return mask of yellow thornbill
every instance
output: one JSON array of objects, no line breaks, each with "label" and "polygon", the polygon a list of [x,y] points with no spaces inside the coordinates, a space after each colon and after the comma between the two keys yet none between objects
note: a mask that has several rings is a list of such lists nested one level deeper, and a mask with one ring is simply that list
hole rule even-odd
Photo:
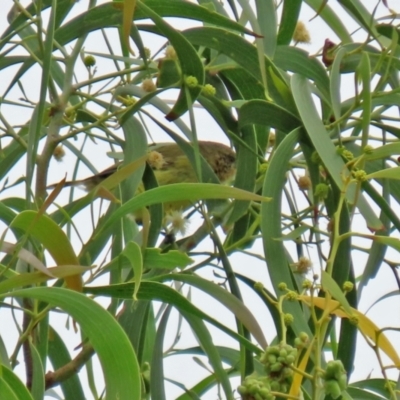
[{"label": "yellow thornbill", "polygon": [[[152,168],[157,181],[160,186],[176,183],[194,183],[198,182],[197,174],[191,163],[185,154],[176,143],[168,143],[164,144],[150,146],[147,161],[148,165]],[[235,160],[236,162],[236,154],[231,148],[221,143],[209,141],[199,141],[199,151],[219,179],[221,183],[225,184],[229,183],[234,178],[236,171]],[[117,171],[120,164],[116,164],[95,175],[85,179],[66,182],[64,186],[84,186],[86,190],[91,190],[105,179]],[[172,204],[164,205],[167,211],[183,208],[182,204]],[[138,192],[143,191],[143,186],[138,188]]]}]

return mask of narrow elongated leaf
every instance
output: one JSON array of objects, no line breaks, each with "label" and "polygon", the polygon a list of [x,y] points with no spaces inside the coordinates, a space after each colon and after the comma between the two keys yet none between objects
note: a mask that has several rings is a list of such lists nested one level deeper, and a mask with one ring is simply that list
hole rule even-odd
[{"label": "narrow elongated leaf", "polygon": [[[263,195],[273,197],[272,201],[268,203],[263,203],[261,207],[261,227],[263,235],[264,252],[269,274],[276,293],[280,292],[278,287],[281,282],[286,283],[287,287],[294,290],[292,276],[286,251],[282,241],[276,240],[282,237],[281,218],[281,205],[282,193],[286,180],[286,174],[288,169],[289,161],[293,153],[294,146],[298,143],[299,135],[298,130],[292,132],[282,141],[271,160],[265,179],[263,187]],[[285,312],[291,313],[294,317],[293,329],[296,333],[305,332],[311,333],[306,320],[300,307],[297,302],[290,302],[285,305]]]},{"label": "narrow elongated leaf", "polygon": [[[143,281],[137,296],[139,300],[159,300],[165,303],[174,305],[180,312],[200,318],[211,323],[253,351],[257,353],[259,352],[259,348],[241,336],[226,327],[216,320],[200,310],[196,307],[182,295],[171,288],[159,283]],[[109,296],[111,297],[131,300],[134,288],[132,283],[128,284],[112,285],[101,287],[88,287],[84,288],[85,292],[97,295]]]},{"label": "narrow elongated leaf", "polygon": [[301,0],[283,0],[283,8],[279,28],[278,36],[277,40],[279,45],[289,45],[292,39],[296,26],[300,12],[301,8],[302,2]]},{"label": "narrow elongated leaf", "polygon": [[[295,101],[305,128],[310,139],[333,180],[340,190],[344,190],[344,182],[348,180],[350,173],[335,148],[327,131],[324,126],[318,113],[311,95],[310,83],[302,76],[294,74],[291,81]],[[354,185],[348,185],[346,188],[346,198],[352,203],[357,199],[357,206],[367,221],[368,225],[370,229],[378,230],[382,229],[382,224],[361,193],[356,194]]]},{"label": "narrow elongated leaf", "polygon": [[[66,346],[64,342],[57,332],[51,328],[49,329],[48,352],[49,358],[54,369],[56,370],[64,366],[71,361],[71,357]],[[85,400],[85,398],[81,383],[77,375],[74,375],[62,382],[61,382],[60,386],[64,396],[66,400]]]},{"label": "narrow elongated leaf", "polygon": [[99,357],[102,367],[106,384],[106,400],[113,400],[117,398],[121,400],[139,400],[141,396],[141,386],[140,369],[133,349],[125,333],[112,316],[99,305],[92,300],[77,292],[60,288],[30,288],[13,292],[13,296],[26,297],[47,302],[54,306],[62,308],[79,323]]},{"label": "narrow elongated leaf", "polygon": [[232,198],[240,200],[269,201],[264,197],[235,188],[216,184],[198,183],[180,183],[178,184],[172,184],[149,190],[136,196],[121,206],[118,210],[113,213],[112,218],[108,219],[102,228],[105,229],[113,224],[117,220],[123,216],[150,205],[162,202],[187,201],[185,202],[194,203],[201,199],[205,200],[210,199],[227,199]]},{"label": "narrow elongated leaf", "polygon": [[301,126],[301,121],[297,116],[292,114],[285,109],[271,102],[259,100],[252,100],[243,105],[239,110],[239,122],[240,126],[245,126],[249,124],[255,124],[269,126],[283,132],[287,133]]},{"label": "narrow elongated leaf", "polygon": [[[181,33],[171,27],[164,19],[154,12],[144,2],[139,2],[140,8],[144,10],[154,22],[158,29],[165,34],[171,44],[174,48],[177,54],[184,79],[180,93],[178,98],[173,108],[166,117],[169,120],[174,120],[178,118],[188,110],[195,101],[201,92],[201,88],[204,83],[204,68],[199,56],[194,48]],[[195,85],[188,85],[184,78],[189,79],[196,80],[197,84]]]},{"label": "narrow elongated leaf", "polygon": [[[5,399],[28,400],[34,400],[31,394],[26,387],[15,373],[9,369],[2,365],[0,389],[0,397]],[[5,391],[8,391],[6,395]]]},{"label": "narrow elongated leaf", "polygon": [[380,171],[375,172],[366,176],[367,179],[380,179],[384,178],[391,179],[396,179],[396,180],[400,179],[400,167],[394,167],[392,168],[384,169]]},{"label": "narrow elongated leaf", "polygon": [[348,314],[349,315],[351,315],[351,308],[342,290],[341,289],[328,273],[324,271],[322,271],[322,286],[324,290],[325,291],[329,292],[340,304],[343,308]]},{"label": "narrow elongated leaf", "polygon": [[326,298],[316,297],[311,298],[308,296],[303,295],[299,297],[310,307],[311,304],[321,309],[325,310],[342,318],[348,318],[352,316],[356,318],[358,328],[386,354],[391,360],[395,364],[396,368],[400,368],[400,358],[396,350],[389,339],[386,336],[367,316],[355,309],[351,308],[351,315],[349,315],[340,307],[340,303],[335,300],[331,300],[328,302]]},{"label": "narrow elongated leaf", "polygon": [[121,254],[121,255],[126,257],[130,263],[134,273],[135,289],[133,293],[133,300],[137,300],[137,293],[139,289],[141,281],[143,269],[143,259],[141,249],[137,243],[133,242],[129,242],[124,249]]},{"label": "narrow elongated leaf", "polygon": [[[64,232],[61,229],[53,220],[45,215],[40,215],[34,211],[26,211],[19,214],[12,222],[12,227],[21,229],[28,234],[34,236],[49,252],[58,265],[80,265],[71,244]],[[82,288],[82,282],[80,274],[73,276],[69,276],[65,278],[67,285],[71,288],[80,291]]]},{"label": "narrow elongated leaf", "polygon": [[31,342],[29,346],[30,350],[32,359],[32,363],[33,375],[31,385],[32,389],[31,390],[32,395],[35,400],[42,400],[44,396],[44,387],[45,389],[44,380],[44,374],[43,365],[37,348]]},{"label": "narrow elongated leaf", "polygon": [[243,324],[255,338],[262,348],[264,348],[268,345],[260,326],[250,310],[236,297],[219,286],[200,277],[191,275],[183,275],[173,274],[165,277],[163,280],[174,280],[187,283],[203,291],[219,301],[220,303],[225,305]]}]

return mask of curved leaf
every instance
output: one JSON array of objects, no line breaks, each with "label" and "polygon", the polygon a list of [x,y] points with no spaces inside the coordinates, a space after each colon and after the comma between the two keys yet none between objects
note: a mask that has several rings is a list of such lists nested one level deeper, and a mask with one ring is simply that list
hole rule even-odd
[{"label": "curved leaf", "polygon": [[135,354],[129,341],[123,330],[111,315],[99,305],[92,300],[77,292],[61,288],[31,288],[16,291],[11,294],[16,297],[25,297],[42,301],[61,308],[74,318],[80,325],[85,334],[89,339],[101,362],[106,385],[106,400],[113,400],[117,398],[121,400],[141,400],[141,384],[140,369]]}]

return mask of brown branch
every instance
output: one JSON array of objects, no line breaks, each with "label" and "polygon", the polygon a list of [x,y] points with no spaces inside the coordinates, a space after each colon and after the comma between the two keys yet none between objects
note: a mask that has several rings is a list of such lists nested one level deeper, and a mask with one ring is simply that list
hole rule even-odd
[{"label": "brown branch", "polygon": [[46,390],[53,387],[58,385],[72,376],[79,372],[86,362],[92,357],[95,352],[91,344],[85,344],[82,349],[80,353],[72,360],[68,363],[55,371],[50,371],[46,373],[45,378],[45,386]]},{"label": "brown branch", "polygon": [[[30,390],[32,386],[33,372],[33,363],[30,345],[29,339],[23,342],[22,344],[26,375],[26,387]],[[24,312],[22,324],[23,332],[26,332],[29,327],[31,321],[31,317],[28,312]],[[29,299],[24,298],[23,303],[24,307],[28,310],[32,310],[32,305]]]}]

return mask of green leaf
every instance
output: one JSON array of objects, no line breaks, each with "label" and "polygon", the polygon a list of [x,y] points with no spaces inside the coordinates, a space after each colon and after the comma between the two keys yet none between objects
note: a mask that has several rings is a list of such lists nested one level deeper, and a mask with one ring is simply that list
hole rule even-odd
[{"label": "green leaf", "polygon": [[350,306],[342,290],[332,278],[326,271],[322,271],[322,277],[321,275],[323,289],[331,294],[340,304],[349,316],[353,314]]},{"label": "green leaf", "polygon": [[12,400],[34,400],[31,394],[26,387],[15,373],[3,365],[1,366],[0,381],[0,398]]},{"label": "green leaf", "polygon": [[[183,78],[182,87],[178,98],[173,108],[166,117],[170,121],[177,119],[188,110],[200,94],[204,83],[204,70],[202,62],[195,49],[180,32],[174,29],[161,17],[143,2],[138,3],[138,8],[144,10],[154,22],[156,26],[168,39],[171,44],[174,48],[178,57]],[[197,85],[193,87],[189,86],[185,86],[185,79],[193,77],[197,82]]]},{"label": "green leaf", "polygon": [[236,317],[249,331],[263,349],[268,345],[260,326],[250,310],[238,298],[214,283],[200,277],[192,275],[180,274],[172,274],[164,277],[160,277],[163,281],[170,280],[174,280],[186,283],[199,289],[211,296],[229,309]]},{"label": "green leaf", "polygon": [[[163,284],[143,281],[137,296],[139,300],[158,300],[168,304],[174,305],[182,314],[186,313],[202,319],[214,325],[254,352],[259,352],[259,348],[235,332],[227,328],[223,325],[200,310],[179,293]],[[134,288],[132,283],[125,284],[113,285],[99,287],[85,287],[84,290],[87,293],[124,299],[131,299]]]},{"label": "green leaf", "polygon": [[389,179],[393,179],[397,180],[400,179],[400,167],[392,167],[394,168],[389,168],[369,174],[366,177],[366,179],[382,179],[384,178]]},{"label": "green leaf", "polygon": [[210,333],[202,319],[195,317],[185,312],[183,314],[186,319],[190,321],[190,325],[193,330],[196,334],[197,339],[199,343],[204,349],[209,361],[213,368],[215,376],[216,381],[221,384],[225,394],[225,398],[228,400],[235,400],[230,381],[226,372],[224,368],[219,354],[218,349],[213,342],[213,338]]},{"label": "green leaf", "polygon": [[137,243],[133,242],[129,242],[125,247],[121,253],[121,256],[125,256],[128,259],[133,270],[135,284],[134,288],[133,296],[133,300],[137,301],[137,293],[139,289],[141,281],[143,270],[143,261],[142,252],[140,247]]},{"label": "green leaf", "polygon": [[162,249],[156,248],[146,248],[144,251],[143,259],[144,268],[161,269],[172,269],[178,268],[183,269],[194,262],[186,253],[181,252],[177,250],[171,250],[166,253],[162,253]]},{"label": "green leaf", "polygon": [[20,274],[16,274],[15,276],[10,277],[6,280],[0,282],[0,293],[6,293],[15,289],[25,286],[30,286],[39,283],[46,282],[54,277],[59,278],[64,278],[73,275],[78,274],[80,275],[88,271],[88,268],[82,267],[79,265],[61,265],[54,268],[49,268],[50,273],[51,271],[52,277],[42,272],[29,272]]},{"label": "green leaf", "polygon": [[362,82],[362,93],[361,93],[363,113],[362,114],[362,141],[361,146],[364,147],[367,145],[369,136],[369,129],[371,121],[371,67],[369,58],[367,52],[363,52],[362,55],[360,64],[358,67],[358,74]]},{"label": "green leaf", "polygon": [[[71,361],[71,357],[67,348],[64,342],[57,332],[51,328],[49,329],[48,346],[48,353],[49,357],[52,367],[56,370],[64,366]],[[80,380],[77,374],[75,374],[70,377],[64,381],[60,383],[61,389],[66,400],[85,400],[85,396],[82,388]]]},{"label": "green leaf", "polygon": [[305,51],[296,47],[288,46],[278,46],[273,60],[276,66],[284,70],[296,73],[308,78],[313,81],[320,92],[324,101],[329,104],[330,102],[330,89],[329,78],[325,68],[317,58],[311,56]]},{"label": "green leaf", "polygon": [[[265,259],[271,280],[276,293],[280,293],[278,287],[281,282],[285,282],[290,290],[294,290],[292,274],[287,257],[287,253],[283,245],[282,241],[276,240],[282,237],[281,216],[282,193],[286,180],[286,175],[294,148],[298,142],[299,138],[299,131],[295,130],[285,137],[278,147],[271,159],[265,178],[263,189],[263,196],[270,196],[274,199],[268,203],[263,203],[261,207],[261,227],[263,239]],[[293,330],[297,335],[301,332],[306,332],[311,335],[310,328],[298,302],[289,302],[285,304],[285,312],[291,313],[294,317]]]},{"label": "green leaf", "polygon": [[335,33],[340,39],[344,43],[348,43],[353,41],[352,37],[348,31],[344,21],[338,13],[335,13],[331,7],[329,6],[328,2],[321,3],[321,0],[305,0],[305,3],[311,7],[316,13],[316,15],[320,16],[323,20]]},{"label": "green leaf", "polygon": [[18,398],[11,387],[8,384],[3,378],[4,377],[0,377],[0,394],[1,398],[13,400],[18,400]]},{"label": "green leaf", "polygon": [[165,382],[164,367],[164,339],[166,330],[168,325],[170,312],[172,311],[172,306],[168,306],[164,312],[160,321],[157,331],[154,346],[153,356],[151,361],[150,380],[150,391],[152,395],[156,398],[161,400],[165,400],[166,398],[164,380]]},{"label": "green leaf", "polygon": [[301,122],[298,117],[292,114],[284,108],[271,102],[260,100],[252,100],[243,105],[239,110],[239,125],[242,127],[251,124],[269,126],[277,130],[287,133],[301,126]]},{"label": "green leaf", "polygon": [[278,39],[278,45],[289,45],[292,40],[293,35],[297,24],[301,8],[302,2],[301,0],[283,0],[283,8],[280,22],[279,26]]},{"label": "green leaf", "polygon": [[[392,40],[394,37],[397,38],[397,43],[400,44],[400,32],[398,28],[390,24],[378,24],[374,27],[376,28],[378,33],[387,37],[388,39]],[[395,34],[397,36],[392,36]]]},{"label": "green leaf", "polygon": [[45,386],[43,365],[37,348],[31,343],[29,343],[30,353],[31,351],[33,376],[32,379],[32,387],[31,391],[32,395],[35,400],[42,400],[44,396],[44,392]]},{"label": "green leaf", "polygon": [[159,63],[159,72],[157,78],[157,87],[159,88],[178,87],[182,79],[182,76],[179,64],[176,59],[162,59]]},{"label": "green leaf", "polygon": [[[339,189],[344,190],[344,181],[348,180],[350,173],[335,148],[327,131],[324,126],[318,113],[311,95],[311,90],[309,82],[302,75],[294,74],[291,81],[295,101],[305,128],[312,143],[315,149],[319,155],[330,175]],[[356,198],[355,185],[347,185],[346,190],[346,197],[350,203],[354,203],[357,197],[357,206],[367,222],[370,229],[379,230],[382,228],[382,224],[373,211],[360,192]]]},{"label": "green leaf", "polygon": [[[358,393],[367,395],[367,393],[376,393],[375,397],[371,398],[374,400],[387,399],[389,395],[387,388],[388,381],[384,379],[376,378],[370,378],[365,380],[355,382],[350,385],[347,390],[351,393],[353,392],[353,389],[362,389],[362,393],[360,390],[354,392],[358,394]],[[365,398],[358,397],[358,399],[362,400]]]},{"label": "green leaf", "polygon": [[[21,229],[26,233],[36,238],[49,252],[58,265],[80,265],[71,244],[64,232],[52,219],[45,215],[41,215],[34,211],[24,211],[17,216],[12,222],[11,227]],[[65,278],[68,286],[77,290],[81,290],[82,284],[80,275],[73,276],[69,276]]]},{"label": "green leaf", "polygon": [[150,205],[162,202],[165,203],[177,201],[186,201],[190,203],[194,203],[201,199],[205,200],[210,199],[227,199],[232,198],[240,200],[269,201],[267,199],[255,194],[231,187],[220,185],[222,184],[193,183],[180,183],[167,185],[149,190],[136,196],[125,203],[112,214],[112,217],[105,222],[101,229],[106,229],[122,217]]},{"label": "green leaf", "polygon": [[400,155],[400,143],[389,143],[391,144],[387,144],[372,149],[368,153],[364,154],[364,158],[369,161],[371,160],[384,159],[391,157],[391,156]]},{"label": "green leaf", "polygon": [[12,228],[18,228],[33,236],[46,248],[57,263],[58,264],[79,264],[71,244],[64,232],[52,219],[45,215],[41,215],[34,211],[24,211],[17,216],[13,221],[11,225]]},{"label": "green leaf", "polygon": [[341,66],[343,57],[345,56],[347,52],[346,48],[340,48],[336,54],[331,68],[330,81],[330,102],[331,100],[333,114],[336,120],[340,119],[341,115]]},{"label": "green leaf", "polygon": [[[242,67],[258,81],[262,84],[263,80],[260,68],[259,58],[256,47],[243,38],[235,34],[222,29],[207,27],[195,28],[189,29],[183,32],[184,36],[194,45],[203,46],[213,49],[226,56]],[[280,105],[293,108],[293,101],[287,83],[282,76],[281,72],[276,66],[268,57],[264,56],[264,67],[267,74],[268,90],[269,95]],[[221,68],[226,67],[222,64]]]},{"label": "green leaf", "polygon": [[100,360],[106,385],[106,400],[141,400],[141,384],[140,369],[133,349],[126,335],[113,316],[92,300],[81,294],[67,289],[59,288],[31,288],[16,291],[11,294],[15,297],[21,297],[35,299],[46,302],[67,312],[81,327],[83,331],[90,341]]}]

